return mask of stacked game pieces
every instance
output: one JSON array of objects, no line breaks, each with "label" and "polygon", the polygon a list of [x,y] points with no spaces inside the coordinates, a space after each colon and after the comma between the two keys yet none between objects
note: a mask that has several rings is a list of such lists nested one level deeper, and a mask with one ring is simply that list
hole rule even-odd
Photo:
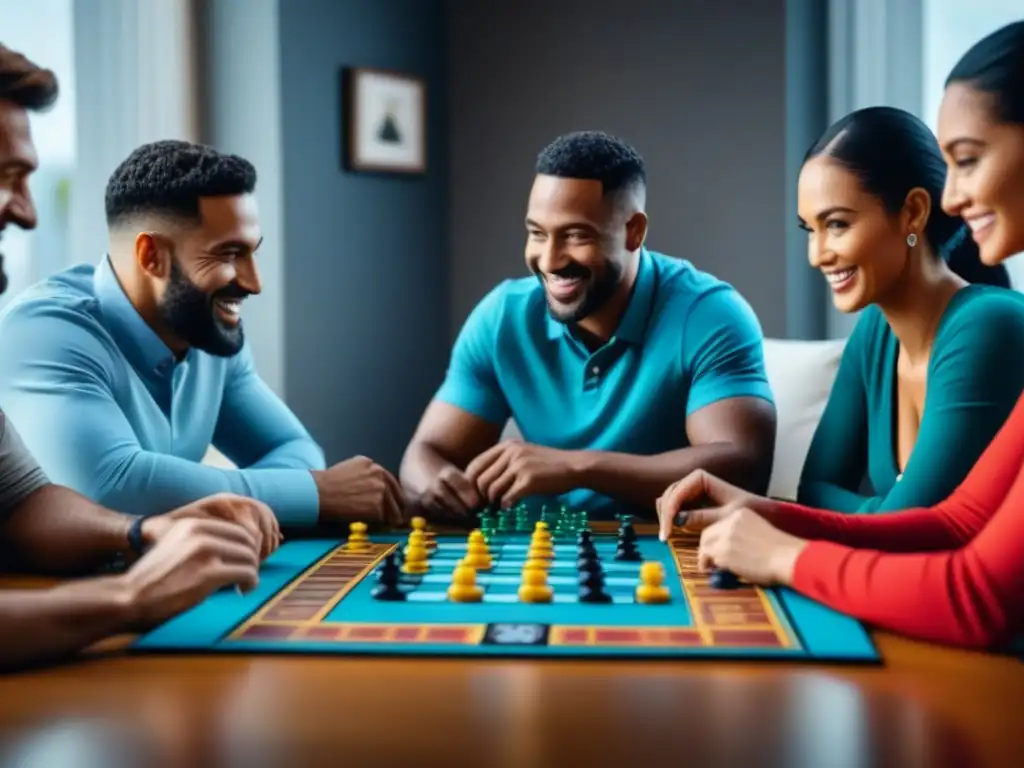
[{"label": "stacked game pieces", "polygon": [[603,569],[589,531],[583,530],[578,534],[577,543],[577,567],[579,574],[579,588],[578,599],[584,603],[611,603],[611,597],[605,590]]},{"label": "stacked game pieces", "polygon": [[447,594],[450,600],[454,602],[478,602],[482,600],[483,590],[476,580],[476,569],[462,561],[454,570],[451,584],[448,589]]},{"label": "stacked game pieces", "polygon": [[418,532],[422,534],[428,553],[434,552],[437,547],[436,539],[434,533],[428,530],[425,518],[418,516],[411,518],[410,524],[413,532]]},{"label": "stacked game pieces", "polygon": [[634,562],[640,562],[641,558],[637,544],[637,535],[635,529],[633,528],[631,516],[623,515],[618,534],[618,539],[615,560],[619,561]]},{"label": "stacked game pieces", "polygon": [[551,534],[546,523],[539,521],[536,525],[532,535],[527,555],[527,559],[541,559],[550,560],[554,557],[554,553]]},{"label": "stacked game pieces", "polygon": [[419,575],[429,571],[428,552],[424,532],[414,530],[410,533],[407,545],[404,550],[404,561],[402,567],[403,573]]},{"label": "stacked game pieces", "polygon": [[367,551],[372,547],[367,532],[368,529],[366,524],[361,522],[352,522],[349,527],[350,533],[345,544],[346,550],[354,552],[363,552]]},{"label": "stacked game pieces", "polygon": [[635,591],[636,600],[640,603],[664,603],[669,601],[670,597],[669,590],[665,583],[665,569],[658,561],[649,561],[642,564],[640,571],[640,582]]},{"label": "stacked game pieces", "polygon": [[492,560],[488,545],[481,530],[475,530],[470,533],[467,543],[467,552],[466,557],[459,563],[471,567],[476,571],[492,569]]},{"label": "stacked game pieces", "polygon": [[405,593],[400,588],[401,576],[396,554],[393,550],[386,557],[384,563],[377,573],[377,586],[372,590],[371,594],[374,599],[385,601],[401,601],[406,599]]},{"label": "stacked game pieces", "polygon": [[494,538],[497,533],[497,516],[491,506],[486,506],[479,514],[479,527],[486,541],[490,543]]}]

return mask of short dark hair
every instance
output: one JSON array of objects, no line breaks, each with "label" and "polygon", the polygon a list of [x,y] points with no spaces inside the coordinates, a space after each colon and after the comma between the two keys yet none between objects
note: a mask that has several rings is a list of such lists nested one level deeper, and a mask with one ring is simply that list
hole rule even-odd
[{"label": "short dark hair", "polygon": [[139,215],[155,214],[192,222],[200,221],[200,197],[233,196],[251,193],[255,188],[257,173],[250,162],[236,155],[222,153],[208,146],[177,140],[163,140],[139,146],[113,172],[106,187],[105,204],[108,227],[113,227]]},{"label": "short dark hair", "polygon": [[0,100],[6,100],[28,110],[40,112],[50,108],[57,100],[59,88],[55,73],[51,70],[40,67],[23,55],[0,44]]},{"label": "short dark hair", "polygon": [[879,199],[888,213],[895,214],[902,210],[909,192],[916,188],[923,188],[931,197],[931,208],[923,235],[937,255],[946,260],[953,271],[968,281],[1010,287],[1009,273],[1004,266],[988,267],[981,262],[977,245],[968,235],[962,218],[949,216],[940,208],[947,168],[934,135],[922,121],[908,112],[892,107],[871,107],[852,112],[834,123],[808,151],[804,163],[820,155],[827,156],[855,175],[865,191]]},{"label": "short dark hair", "polygon": [[956,64],[947,79],[946,84],[961,83],[991,96],[994,100],[995,116],[1002,122],[1024,125],[1024,21],[1018,21],[1005,26],[985,37],[970,48]]},{"label": "short dark hair", "polygon": [[646,183],[646,172],[643,159],[633,147],[620,139],[601,131],[581,131],[566,134],[559,137],[541,151],[537,159],[535,170],[537,174],[568,178],[596,180],[601,182],[605,194],[645,189]]}]

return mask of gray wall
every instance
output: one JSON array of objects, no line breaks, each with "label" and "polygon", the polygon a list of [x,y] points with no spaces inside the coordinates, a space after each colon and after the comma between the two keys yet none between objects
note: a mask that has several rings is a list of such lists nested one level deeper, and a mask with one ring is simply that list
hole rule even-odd
[{"label": "gray wall", "polygon": [[499,279],[527,274],[522,255],[524,241],[523,218],[536,153],[556,135],[574,129],[601,128],[620,135],[638,148],[649,165],[650,247],[689,260],[733,284],[752,304],[769,336],[786,334],[785,75],[786,14],[784,0],[735,0],[723,4],[697,0],[487,0],[449,0],[451,124],[451,332],[455,333],[472,307]]},{"label": "gray wall", "polygon": [[[330,462],[365,453],[395,471],[421,412],[443,374],[447,349],[447,188],[444,19],[438,0],[289,0],[280,4],[280,76],[282,129],[286,316],[284,326],[285,377],[288,401],[322,445]],[[390,68],[424,76],[428,83],[428,173],[422,180],[354,175],[342,171],[341,140],[340,68],[345,65]]]}]

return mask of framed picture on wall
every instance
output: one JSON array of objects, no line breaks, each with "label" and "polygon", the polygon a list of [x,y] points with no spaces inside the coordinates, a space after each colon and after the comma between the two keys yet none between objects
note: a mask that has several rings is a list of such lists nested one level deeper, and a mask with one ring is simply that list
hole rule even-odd
[{"label": "framed picture on wall", "polygon": [[345,170],[356,172],[387,173],[417,175],[425,173],[427,168],[426,131],[426,84],[423,78],[387,70],[353,67],[343,69],[343,153]]}]

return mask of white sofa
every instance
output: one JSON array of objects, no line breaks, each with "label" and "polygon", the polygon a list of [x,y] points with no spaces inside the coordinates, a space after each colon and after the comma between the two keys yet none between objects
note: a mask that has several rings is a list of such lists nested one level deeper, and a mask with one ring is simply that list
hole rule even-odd
[{"label": "white sofa", "polygon": [[[769,494],[779,498],[795,499],[800,475],[808,449],[833,383],[846,340],[822,341],[800,341],[769,339],[765,343],[766,368],[778,409],[778,425],[774,465]],[[233,464],[211,446],[203,463],[229,468]],[[515,425],[511,420],[502,435],[506,439],[520,436]]]}]

